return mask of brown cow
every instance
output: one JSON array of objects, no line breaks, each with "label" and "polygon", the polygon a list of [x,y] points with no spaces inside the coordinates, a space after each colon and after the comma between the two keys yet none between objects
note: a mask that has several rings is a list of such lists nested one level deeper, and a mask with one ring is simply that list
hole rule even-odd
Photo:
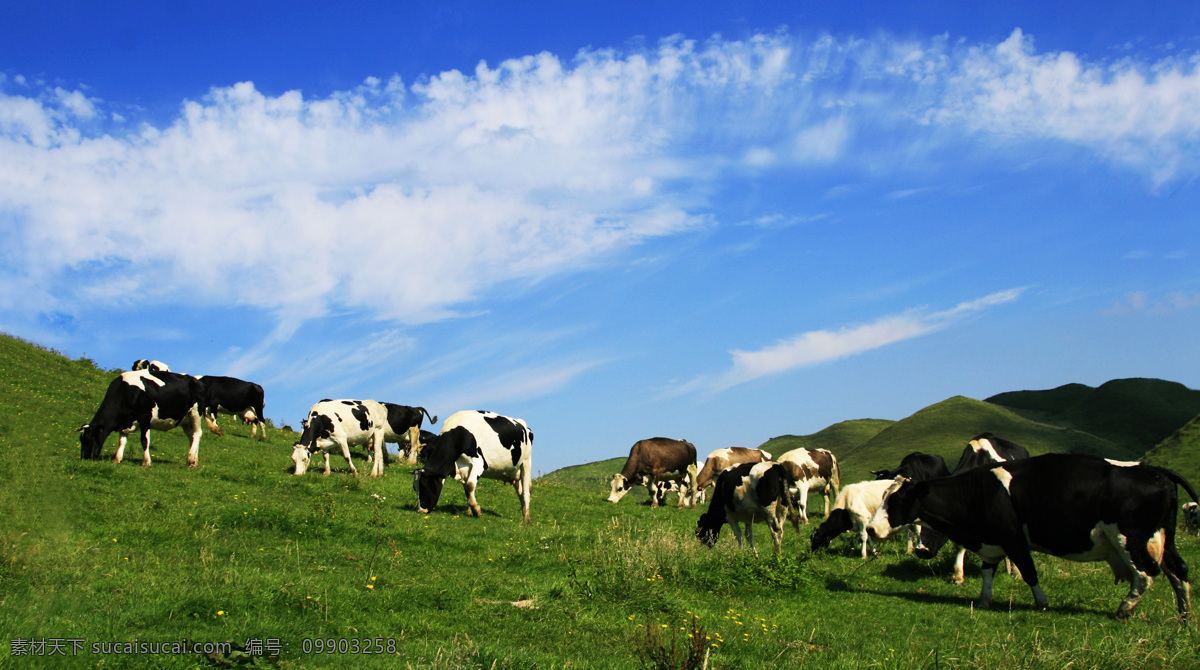
[{"label": "brown cow", "polygon": [[695,446],[686,441],[658,437],[638,441],[632,447],[622,471],[612,478],[608,502],[616,503],[636,485],[645,485],[650,491],[652,508],[659,505],[658,486],[660,481],[681,480],[687,482],[687,491],[680,494],[679,507],[687,505],[695,506],[697,471]]},{"label": "brown cow", "polygon": [[799,533],[799,519],[808,524],[807,508],[809,491],[820,492],[824,498],[824,517],[828,519],[830,512],[830,492],[836,498],[840,485],[840,475],[836,457],[829,450],[797,448],[780,456],[779,462],[792,462],[799,466],[802,473],[792,488],[793,500],[799,512],[799,517],[793,516],[792,520],[795,528]]},{"label": "brown cow", "polygon": [[742,463],[758,463],[772,460],[772,455],[768,452],[757,449],[738,447],[729,447],[715,450],[709,454],[698,476],[697,483],[697,491],[701,493],[714,484],[715,480],[720,473],[729,468]]}]

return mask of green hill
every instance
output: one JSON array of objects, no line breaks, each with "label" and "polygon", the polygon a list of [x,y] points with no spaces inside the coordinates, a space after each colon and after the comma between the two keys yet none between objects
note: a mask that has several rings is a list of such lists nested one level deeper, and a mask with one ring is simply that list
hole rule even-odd
[{"label": "green hill", "polygon": [[818,449],[826,449],[838,456],[864,443],[892,424],[894,421],[878,419],[859,419],[840,422],[815,433],[803,436],[785,435],[772,438],[758,447],[777,456],[797,448]]},{"label": "green hill", "polygon": [[1071,384],[1044,391],[1021,391],[998,394],[985,401],[1003,406],[1031,420],[1086,432],[1120,445],[1138,456],[1163,441],[1200,412],[1200,391],[1192,390],[1181,384],[1157,379],[1133,378],[1113,380],[1094,388],[1080,384]]},{"label": "green hill", "polygon": [[537,479],[536,484],[552,483],[588,491],[595,491],[608,493],[613,475],[620,472],[625,463],[626,457],[615,458],[562,468],[541,476]]},{"label": "green hill", "polygon": [[[1144,462],[1170,468],[1180,473],[1195,487],[1200,487],[1200,415],[1198,415],[1169,437],[1146,453],[1143,458]],[[1186,494],[1181,492],[1181,498],[1186,498]]]},{"label": "green hill", "polygon": [[970,439],[983,432],[990,432],[1026,447],[1033,455],[1049,452],[1087,453],[1125,460],[1134,460],[1140,454],[1125,447],[1083,432],[1033,421],[997,404],[957,396],[925,408],[885,428],[871,439],[839,455],[843,473],[843,483],[870,478],[869,471],[894,466],[908,453],[919,451],[943,456],[952,470],[955,466],[962,450]]}]

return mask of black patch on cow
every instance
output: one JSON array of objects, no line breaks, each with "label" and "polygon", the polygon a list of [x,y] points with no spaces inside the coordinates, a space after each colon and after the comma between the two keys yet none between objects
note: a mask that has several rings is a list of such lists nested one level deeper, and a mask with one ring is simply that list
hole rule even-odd
[{"label": "black patch on cow", "polygon": [[527,428],[519,423],[505,416],[483,414],[482,417],[496,434],[501,446],[509,451],[514,467],[520,462],[522,454],[522,447],[527,441],[531,441],[532,437]]},{"label": "black patch on cow", "polygon": [[324,414],[314,411],[310,415],[306,426],[305,426],[300,438],[299,444],[312,452],[318,451],[317,441],[323,439],[328,439],[332,436],[334,429],[334,423],[332,418]]},{"label": "black patch on cow", "polygon": [[364,432],[369,431],[372,426],[368,409],[363,403],[357,401],[353,402],[348,401],[344,403],[350,406],[351,415],[358,420],[360,430]]},{"label": "black patch on cow", "polygon": [[755,464],[751,463],[745,463],[727,469],[720,474],[715,483],[714,492],[707,511],[700,517],[697,523],[696,536],[706,547],[713,547],[719,538],[721,528],[727,521],[727,510],[732,510],[734,506],[735,489],[741,485],[745,477],[749,476],[751,470]]}]

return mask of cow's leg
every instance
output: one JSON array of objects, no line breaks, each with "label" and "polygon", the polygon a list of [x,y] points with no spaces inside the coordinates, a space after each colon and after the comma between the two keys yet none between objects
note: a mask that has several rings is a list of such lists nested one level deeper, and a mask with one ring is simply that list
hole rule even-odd
[{"label": "cow's leg", "polygon": [[523,522],[527,524],[531,524],[530,509],[531,487],[531,474],[528,468],[522,468],[520,478],[514,482],[517,488],[518,496],[521,502],[521,506]]},{"label": "cow's leg", "polygon": [[878,551],[874,546],[867,529],[867,524],[861,524],[857,520],[855,525],[859,526],[858,530],[859,532],[862,546],[861,555],[862,559],[866,559],[868,556],[868,549],[871,551],[872,555],[878,555]]},{"label": "cow's leg", "polygon": [[796,488],[800,490],[796,506],[800,511],[800,520],[804,521],[804,525],[808,525],[809,519],[809,485],[808,481],[799,481]]},{"label": "cow's leg", "polygon": [[473,516],[477,518],[482,517],[482,512],[481,508],[477,502],[475,494],[479,475],[472,471],[463,481],[464,490],[468,503],[469,508]]},{"label": "cow's leg", "polygon": [[[198,452],[202,431],[202,424],[199,412],[194,405],[188,415],[184,417],[182,424],[183,429],[186,431],[190,438],[189,450],[187,456],[187,461],[188,467],[198,467]],[[145,465],[150,465],[150,458],[148,448],[147,449],[145,459]]]},{"label": "cow's leg", "polygon": [[144,453],[143,466],[146,467],[151,467],[150,446],[150,430],[148,427],[141,431],[140,438]]},{"label": "cow's leg", "polygon": [[758,556],[757,548],[756,548],[754,540],[754,520],[751,518],[745,522],[746,526],[745,532],[748,544],[756,556]]},{"label": "cow's leg", "polygon": [[[123,432],[119,432],[118,448],[114,457],[114,463],[121,463],[123,458],[123,454],[127,441],[127,435]],[[96,452],[95,456],[98,460],[100,454]]]},{"label": "cow's leg", "polygon": [[985,610],[989,609],[992,598],[994,574],[998,563],[989,563],[983,559],[981,568],[982,576],[982,583],[980,596],[975,605],[978,609]]},{"label": "cow's leg", "polygon": [[738,544],[739,548],[743,547],[742,531],[740,527],[739,522],[733,521],[729,521],[730,526],[733,534]]},{"label": "cow's leg", "polygon": [[1176,595],[1177,605],[1181,619],[1185,622],[1189,619],[1191,608],[1191,589],[1188,579],[1188,568],[1175,547],[1173,537],[1168,536],[1168,540],[1164,550],[1162,567]]},{"label": "cow's leg", "polygon": [[[1157,562],[1151,557],[1147,545],[1151,538],[1140,538],[1132,536],[1122,537],[1116,527],[1105,527],[1104,534],[1115,553],[1125,565],[1130,583],[1130,590],[1118,608],[1116,616],[1119,620],[1125,620],[1130,616],[1144,594],[1152,584],[1155,576],[1159,573],[1160,568]],[[1153,538],[1156,542],[1162,542],[1164,532],[1160,530]]]},{"label": "cow's leg", "polygon": [[787,507],[776,501],[766,510],[766,519],[771,533],[776,555],[781,555],[781,545],[787,511]]},{"label": "cow's leg", "polygon": [[[1040,610],[1048,609],[1048,599],[1041,588],[1036,568],[1023,535],[1022,534],[1014,545],[1005,545],[1004,548],[1008,558],[1019,570],[1023,580],[1030,586],[1035,603],[1035,607]],[[993,575],[999,562],[998,558],[991,566]]]},{"label": "cow's leg", "polygon": [[420,448],[420,429],[416,426],[411,426],[406,433],[408,444],[408,464],[414,464],[417,462]]},{"label": "cow's leg", "polygon": [[223,432],[215,420],[215,414],[205,414],[204,419],[211,433],[224,438]]},{"label": "cow's leg", "polygon": [[830,500],[830,491],[831,485],[827,482],[823,490],[823,500],[824,504],[823,519],[827,521],[831,513]]},{"label": "cow's leg", "polygon": [[958,546],[958,550],[954,562],[953,571],[951,579],[951,583],[961,585],[965,583],[965,575],[964,568],[965,558],[967,551],[964,547]]},{"label": "cow's leg", "polygon": [[[357,468],[353,464],[348,442],[343,439],[338,441],[338,446],[340,446],[343,457],[347,462],[352,472],[356,476],[358,476]],[[326,475],[331,474],[328,465],[328,452],[326,452]]]},{"label": "cow's leg", "polygon": [[685,484],[685,491],[681,491],[678,507],[684,507],[685,505],[693,509],[696,509],[696,490],[698,475],[698,471],[696,466],[693,462],[687,469]]},{"label": "cow's leg", "polygon": [[658,483],[652,476],[644,482],[650,493],[651,507],[653,509],[659,507],[658,487]]},{"label": "cow's leg", "polygon": [[373,435],[372,448],[374,459],[371,475],[373,477],[379,477],[384,475],[384,459],[386,458],[385,441],[384,434],[382,429],[377,429]]}]

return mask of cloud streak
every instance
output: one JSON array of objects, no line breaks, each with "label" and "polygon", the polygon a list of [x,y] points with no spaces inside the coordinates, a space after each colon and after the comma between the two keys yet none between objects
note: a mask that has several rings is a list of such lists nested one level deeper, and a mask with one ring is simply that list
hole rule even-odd
[{"label": "cloud streak", "polygon": [[1017,300],[1025,289],[1014,288],[960,304],[950,309],[931,313],[921,309],[909,310],[901,314],[883,317],[873,322],[831,330],[810,331],[757,350],[731,350],[732,365],[728,371],[715,378],[698,379],[680,390],[685,392],[700,391],[718,393],[751,381],[801,368],[829,362],[942,330],[986,309]]}]

